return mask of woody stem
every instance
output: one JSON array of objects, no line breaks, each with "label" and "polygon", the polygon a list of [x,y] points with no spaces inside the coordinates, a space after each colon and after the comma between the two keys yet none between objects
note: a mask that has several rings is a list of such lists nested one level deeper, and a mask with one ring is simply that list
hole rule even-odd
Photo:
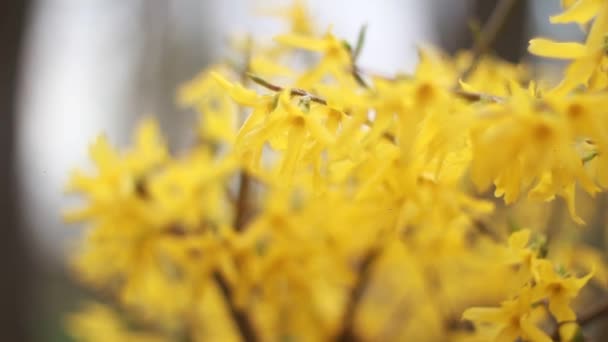
[{"label": "woody stem", "polygon": [[495,7],[486,23],[483,27],[480,34],[473,47],[473,56],[471,64],[460,74],[460,79],[465,80],[474,72],[478,65],[482,56],[492,45],[496,37],[500,30],[504,25],[509,15],[517,0],[499,0],[498,4]]}]

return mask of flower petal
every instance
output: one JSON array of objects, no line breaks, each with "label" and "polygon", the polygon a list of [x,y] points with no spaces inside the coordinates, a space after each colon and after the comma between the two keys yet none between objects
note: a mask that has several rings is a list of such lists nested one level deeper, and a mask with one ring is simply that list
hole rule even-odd
[{"label": "flower petal", "polygon": [[473,307],[463,311],[462,318],[473,322],[494,323],[500,323],[504,321],[504,313],[502,309],[498,308]]},{"label": "flower petal", "polygon": [[536,38],[529,41],[528,51],[535,55],[545,57],[563,59],[575,59],[583,57],[586,53],[587,50],[584,44],[572,42],[557,42],[549,39],[541,38]]},{"label": "flower petal", "polygon": [[323,40],[302,35],[296,34],[285,34],[274,37],[274,40],[282,44],[293,47],[307,50],[316,51],[323,51],[327,46],[326,42]]},{"label": "flower petal", "polygon": [[527,318],[520,320],[521,328],[524,334],[523,338],[527,341],[534,342],[552,342],[552,339],[543,331],[539,328],[527,317]]},{"label": "flower petal", "polygon": [[530,236],[531,233],[529,229],[523,229],[518,231],[511,234],[508,240],[508,244],[511,248],[516,249],[520,249],[524,248],[527,244],[529,240]]},{"label": "flower petal", "polygon": [[591,20],[597,13],[599,9],[602,4],[603,0],[580,0],[575,3],[569,7],[563,12],[561,14],[550,17],[550,22],[554,24],[560,24],[573,22],[581,24],[584,24]]},{"label": "flower petal", "polygon": [[503,329],[499,333],[494,340],[496,342],[512,342],[517,340],[520,335],[518,329],[517,329],[513,326],[509,325]]},{"label": "flower petal", "polygon": [[557,322],[572,321],[576,319],[576,315],[569,305],[569,299],[564,295],[558,295],[550,297],[549,306],[549,310],[556,320]]}]

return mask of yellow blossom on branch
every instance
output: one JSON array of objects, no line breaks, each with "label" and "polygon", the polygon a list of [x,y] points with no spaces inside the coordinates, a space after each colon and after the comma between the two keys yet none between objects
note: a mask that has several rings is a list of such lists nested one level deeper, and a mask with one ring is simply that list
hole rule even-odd
[{"label": "yellow blossom on branch", "polygon": [[[592,197],[608,188],[608,76],[604,75],[608,5],[604,0],[562,0],[564,12],[549,19],[555,23],[591,24],[585,43],[558,43],[542,38],[531,40],[530,50],[537,55],[572,60],[560,85],[547,91],[543,79],[532,79],[533,67],[486,54],[493,32],[480,33],[486,46],[450,55],[431,47],[419,50],[420,62],[411,74],[379,75],[360,65],[357,58],[364,47],[366,25],[353,45],[326,30],[317,30],[303,1],[272,13],[289,18],[290,29],[267,43],[247,36],[234,45],[243,58],[210,66],[178,89],[176,99],[181,108],[197,112],[196,141],[178,152],[169,152],[154,119],[144,119],[136,129],[132,148],[116,149],[103,134],[89,148],[92,170],[73,172],[66,190],[81,197],[80,206],[66,212],[66,220],[88,227],[82,240],[72,251],[70,262],[76,279],[92,289],[98,302],[69,317],[67,327],[77,340],[148,341],[573,341],[590,332],[586,324],[608,313],[608,303],[589,309],[598,293],[607,291],[604,253],[583,238],[605,224],[602,197]],[[488,26],[494,27],[512,0],[501,0]],[[585,289],[593,276],[595,291]]]}]

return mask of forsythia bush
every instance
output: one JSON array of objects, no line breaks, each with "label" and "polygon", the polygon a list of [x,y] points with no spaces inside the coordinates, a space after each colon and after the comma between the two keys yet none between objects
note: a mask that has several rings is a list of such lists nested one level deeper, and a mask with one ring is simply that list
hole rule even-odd
[{"label": "forsythia bush", "polygon": [[564,12],[550,18],[553,23],[579,23],[589,32],[584,43],[532,39],[529,49],[535,55],[570,60],[562,80],[555,88],[530,79],[531,69],[472,51],[449,57],[434,49],[422,49],[415,73],[391,77],[376,75],[357,64],[365,32],[351,45],[328,32],[317,34],[301,2],[281,14],[290,18],[291,30],[268,44],[247,39],[235,44],[243,60],[212,65],[178,91],[179,105],[199,111],[198,139],[189,149],[170,155],[154,120],[142,121],[131,149],[119,152],[101,135],[89,149],[95,168],[90,172],[74,172],[68,190],[82,195],[84,205],[66,214],[68,221],[85,223],[89,229],[73,261],[78,278],[97,292],[101,300],[68,317],[68,330],[81,341],[581,341],[587,332],[585,325],[607,311],[598,300],[607,286],[602,254],[583,242],[584,218],[594,216],[591,196],[608,188],[608,0],[563,0]]}]

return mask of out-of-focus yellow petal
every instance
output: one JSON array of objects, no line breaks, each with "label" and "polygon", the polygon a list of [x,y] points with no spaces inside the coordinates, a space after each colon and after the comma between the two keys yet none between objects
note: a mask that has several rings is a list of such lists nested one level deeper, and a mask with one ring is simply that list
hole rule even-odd
[{"label": "out-of-focus yellow petal", "polygon": [[256,57],[251,60],[250,67],[251,71],[257,75],[266,76],[293,76],[294,72],[290,69],[284,66],[274,62],[266,58]]},{"label": "out-of-focus yellow petal", "polygon": [[504,319],[504,314],[502,310],[498,308],[493,308],[473,307],[475,308],[470,308],[464,311],[461,318],[474,322],[493,323],[501,323]]},{"label": "out-of-focus yellow petal", "polygon": [[335,140],[334,138],[324,125],[318,122],[315,118],[310,116],[306,116],[305,119],[307,128],[313,137],[318,141],[324,145],[332,144]]},{"label": "out-of-focus yellow petal", "polygon": [[554,296],[550,299],[549,306],[549,310],[558,322],[571,321],[576,319],[576,315],[569,305],[569,301],[570,301],[567,297],[563,296]]},{"label": "out-of-focus yellow petal", "polygon": [[520,320],[521,324],[521,328],[525,334],[525,336],[522,336],[524,340],[534,342],[552,342],[552,340],[546,333],[536,326],[532,320],[528,318],[524,318]]},{"label": "out-of-focus yellow petal", "polygon": [[573,22],[583,24],[591,20],[597,13],[604,0],[579,0],[570,6],[561,14],[550,17],[550,22],[555,24],[560,23],[560,24]]},{"label": "out-of-focus yellow petal", "polygon": [[258,101],[259,96],[256,92],[245,88],[239,84],[233,84],[227,80],[222,76],[218,73],[214,72],[210,72],[211,76],[215,79],[218,84],[227,91],[229,96],[237,102],[242,105],[251,106],[255,105]]},{"label": "out-of-focus yellow petal", "polygon": [[584,44],[572,42],[557,42],[549,39],[541,38],[537,38],[530,40],[528,50],[531,53],[538,56],[562,59],[576,59],[585,55],[587,50]]},{"label": "out-of-focus yellow petal", "polygon": [[541,281],[549,283],[558,281],[561,279],[555,274],[554,267],[552,263],[545,259],[541,259],[536,262],[534,272],[536,280],[540,282]]},{"label": "out-of-focus yellow petal", "polygon": [[287,148],[284,154],[283,161],[281,168],[281,173],[283,176],[292,177],[295,171],[297,161],[299,160],[306,135],[304,119],[300,117],[294,118],[288,135]]},{"label": "out-of-focus yellow petal", "polygon": [[500,332],[493,341],[497,342],[511,342],[516,340],[520,337],[518,329],[511,325],[508,325],[502,330]]},{"label": "out-of-focus yellow petal", "polygon": [[468,83],[467,83],[461,79],[458,80],[461,89],[467,92],[477,93],[479,90]]},{"label": "out-of-focus yellow petal", "polygon": [[586,85],[593,72],[597,68],[596,58],[602,58],[597,54],[593,54],[576,60],[567,67],[564,78],[561,83],[549,92],[551,95],[560,96],[565,95],[580,85]]},{"label": "out-of-focus yellow petal", "polygon": [[561,338],[561,341],[576,341],[575,337],[577,332],[580,328],[576,322],[568,322],[570,323],[560,324],[559,329],[559,334]]},{"label": "out-of-focus yellow petal", "polygon": [[572,184],[568,185],[564,191],[564,195],[563,196],[566,201],[569,213],[571,217],[576,223],[580,225],[584,225],[586,223],[585,222],[581,217],[576,214],[575,203],[575,183],[573,182]]},{"label": "out-of-focus yellow petal", "polygon": [[105,135],[100,135],[90,147],[89,150],[89,154],[91,158],[101,172],[108,169],[109,166],[118,164],[119,160],[119,156],[117,152],[113,149]]},{"label": "out-of-focus yellow petal", "polygon": [[326,50],[327,44],[324,40],[310,37],[298,34],[284,34],[275,37],[274,40],[282,44],[297,48],[314,51],[321,51]]},{"label": "out-of-focus yellow petal", "polygon": [[508,240],[508,244],[511,248],[516,249],[520,249],[524,248],[527,244],[529,240],[531,232],[529,229],[523,229],[518,231],[511,234]]},{"label": "out-of-focus yellow petal", "polygon": [[594,277],[596,272],[596,268],[593,264],[591,271],[586,275],[580,278],[572,279],[574,280],[575,288],[574,290],[578,291],[588,283],[590,279]]}]

